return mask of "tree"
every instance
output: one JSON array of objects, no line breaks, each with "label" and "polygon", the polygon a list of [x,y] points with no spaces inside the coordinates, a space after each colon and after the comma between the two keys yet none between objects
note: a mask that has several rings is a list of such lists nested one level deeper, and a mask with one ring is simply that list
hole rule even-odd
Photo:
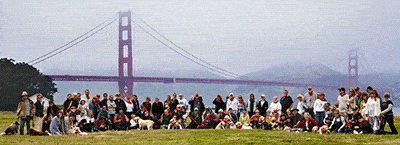
[{"label": "tree", "polygon": [[51,99],[53,98],[53,94],[57,92],[56,84],[53,83],[53,79],[48,76],[44,75],[38,70],[34,67],[24,62],[20,63],[13,63],[16,61],[12,59],[2,58],[0,60],[0,110],[15,111],[20,100],[22,91],[27,91],[29,95],[34,95],[32,94],[40,93],[47,98]]}]

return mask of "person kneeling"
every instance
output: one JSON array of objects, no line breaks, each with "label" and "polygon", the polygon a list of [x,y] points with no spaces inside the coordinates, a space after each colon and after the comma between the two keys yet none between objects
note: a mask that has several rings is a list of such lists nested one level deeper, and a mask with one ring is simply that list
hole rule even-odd
[{"label": "person kneeling", "polygon": [[304,116],[304,120],[299,123],[299,124],[293,127],[296,129],[301,129],[301,131],[308,132],[317,131],[319,127],[315,121],[316,120],[312,119],[310,114],[309,113],[305,113]]},{"label": "person kneeling", "polygon": [[182,127],[179,122],[181,120],[177,119],[177,115],[174,115],[172,119],[170,120],[170,124],[168,126],[168,130],[171,129],[182,129]]}]

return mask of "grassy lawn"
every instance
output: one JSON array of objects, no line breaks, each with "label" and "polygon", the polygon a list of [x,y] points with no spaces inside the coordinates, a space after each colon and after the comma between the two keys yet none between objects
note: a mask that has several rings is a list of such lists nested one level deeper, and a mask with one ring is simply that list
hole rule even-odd
[{"label": "grassy lawn", "polygon": [[[52,136],[40,137],[36,136],[32,137],[26,135],[22,136],[18,135],[12,136],[0,136],[0,144],[47,144],[51,143],[60,144],[113,144],[337,144],[341,143],[354,144],[400,144],[400,137],[397,135],[365,135],[343,134],[337,134],[321,135],[314,133],[292,133],[280,131],[248,130],[154,130],[150,131],[144,130],[131,130],[127,131],[111,131],[94,133],[84,136],[76,136],[72,135],[62,136]],[[3,132],[16,118],[15,114],[2,113],[0,116],[0,131]],[[399,131],[400,128],[400,121],[395,119],[396,126]],[[387,126],[386,130],[389,131]]]}]

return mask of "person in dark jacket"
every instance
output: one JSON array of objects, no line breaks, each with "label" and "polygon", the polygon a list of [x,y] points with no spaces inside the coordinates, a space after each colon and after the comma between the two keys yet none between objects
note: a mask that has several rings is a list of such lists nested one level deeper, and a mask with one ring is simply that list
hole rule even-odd
[{"label": "person in dark jacket", "polygon": [[150,97],[146,97],[145,103],[144,101],[142,104],[145,108],[144,107],[145,111],[151,111],[151,102],[149,101],[151,101]]},{"label": "person in dark jacket", "polygon": [[163,129],[167,129],[168,126],[172,117],[172,114],[169,113],[169,109],[165,109],[164,112],[161,117],[161,121],[163,126]]},{"label": "person in dark jacket", "polygon": [[120,93],[116,93],[116,95],[114,95],[118,98],[115,100],[116,107],[117,106],[115,111],[118,112],[120,111],[118,110],[123,110],[124,115],[125,113],[127,108],[126,107],[125,101],[121,98],[121,94]]},{"label": "person in dark jacket", "polygon": [[265,99],[265,95],[261,95],[261,99],[257,104],[257,110],[259,110],[260,115],[264,116],[264,117],[266,116],[266,112],[268,108],[268,103]]},{"label": "person in dark jacket", "polygon": [[234,113],[232,108],[229,108],[228,113],[229,111],[228,115],[231,119],[234,124],[238,121],[238,118],[236,114]]},{"label": "person in dark jacket", "polygon": [[213,102],[213,103],[215,106],[215,112],[216,112],[220,111],[218,110],[221,109],[225,110],[226,106],[225,108],[225,102],[223,100],[221,95],[217,95]]},{"label": "person in dark jacket", "polygon": [[286,90],[283,91],[284,96],[280,99],[280,102],[282,107],[281,112],[282,110],[282,114],[287,114],[286,112],[289,107],[289,109],[292,108],[293,104],[293,102],[292,98],[288,95],[288,91]]},{"label": "person in dark jacket", "polygon": [[139,110],[135,113],[136,117],[140,117],[142,119],[146,118],[145,117],[145,113],[146,111],[144,105],[141,105],[140,108],[140,110]]},{"label": "person in dark jacket", "polygon": [[197,108],[196,108],[195,107],[194,112],[190,112],[190,115],[189,116],[191,120],[191,122],[187,128],[192,129],[196,129],[201,128],[201,121],[202,123],[201,114],[199,113],[199,109]]},{"label": "person in dark jacket", "polygon": [[74,107],[74,101],[72,99],[72,94],[67,94],[67,99],[64,101],[63,106],[64,115],[68,115],[67,114],[70,110],[73,105]]},{"label": "person in dark jacket", "polygon": [[42,102],[43,95],[39,93],[37,96],[37,100],[35,104],[34,103],[35,107],[35,114],[34,116],[36,125],[35,128],[36,128],[35,130],[42,132],[42,126],[44,114],[43,112],[44,106],[43,106],[44,104],[43,100]]},{"label": "person in dark jacket", "polygon": [[217,118],[216,117],[216,116],[211,109],[206,109],[208,110],[203,122],[202,127],[203,128],[208,129],[212,129],[216,127],[216,122],[218,122]]},{"label": "person in dark jacket", "polygon": [[161,116],[164,110],[163,105],[160,101],[159,103],[159,98],[155,98],[155,101],[152,106],[152,112],[154,116],[158,119],[162,117]]},{"label": "person in dark jacket", "polygon": [[199,109],[200,113],[201,114],[202,114],[205,108],[202,98],[200,97],[198,93],[196,93],[194,99],[193,96],[189,102],[190,106],[191,105],[190,111],[193,112],[196,107]]},{"label": "person in dark jacket", "polygon": [[384,129],[387,122],[391,130],[391,133],[389,134],[398,134],[398,133],[395,127],[393,120],[393,113],[392,109],[393,107],[393,103],[390,99],[390,94],[386,93],[385,92],[384,97],[385,101],[381,103],[381,108],[382,112],[381,112],[380,116],[383,117],[383,120],[379,128],[379,133],[384,134],[388,133],[384,131]]},{"label": "person in dark jacket", "polygon": [[[106,106],[107,110],[108,110],[107,106],[108,98],[108,94],[106,93],[103,94],[104,99],[101,101],[100,102],[100,107],[105,106]],[[98,98],[99,100],[101,99],[99,98]]]},{"label": "person in dark jacket", "polygon": [[140,110],[140,107],[137,95],[132,95],[133,110],[133,112],[138,112],[136,111]]},{"label": "person in dark jacket", "polygon": [[173,96],[171,102],[172,100],[172,104],[170,106],[172,110],[175,110],[177,106],[179,103],[178,99],[177,98],[177,94],[175,93],[173,93]]}]

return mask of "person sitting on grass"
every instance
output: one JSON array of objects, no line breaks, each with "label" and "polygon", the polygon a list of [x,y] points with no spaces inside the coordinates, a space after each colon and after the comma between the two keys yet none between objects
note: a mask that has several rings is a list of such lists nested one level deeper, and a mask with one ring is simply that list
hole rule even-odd
[{"label": "person sitting on grass", "polygon": [[191,121],[187,128],[194,129],[202,128],[201,127],[201,123],[202,121],[200,113],[198,108],[196,108],[198,107],[194,108],[194,112],[190,112],[190,115],[189,116]]},{"label": "person sitting on grass", "polygon": [[253,129],[257,129],[262,127],[258,124],[258,122],[260,118],[261,117],[260,112],[259,110],[256,110],[254,115],[250,118],[250,125]]},{"label": "person sitting on grass", "polygon": [[119,110],[119,113],[115,116],[114,121],[116,125],[118,131],[119,130],[126,130],[126,129],[128,125],[129,120],[127,116],[123,113],[123,110]]},{"label": "person sitting on grass", "polygon": [[207,108],[205,112],[206,114],[204,115],[206,115],[203,122],[202,127],[203,128],[207,129],[211,129],[215,128],[216,125],[215,125],[218,120],[217,120],[216,116],[213,111],[209,108]]},{"label": "person sitting on grass", "polygon": [[63,112],[61,109],[59,112],[58,110],[57,116],[53,118],[50,124],[50,129],[49,129],[51,134],[54,135],[56,135],[61,136],[65,134],[64,117]]},{"label": "person sitting on grass", "polygon": [[128,128],[129,129],[137,129],[139,126],[137,122],[137,120],[135,120],[136,116],[137,115],[133,114],[131,116],[132,119],[130,120],[130,124]]},{"label": "person sitting on grass", "polygon": [[170,124],[168,126],[168,130],[173,129],[182,129],[182,127],[180,123],[181,120],[177,118],[177,115],[174,115],[172,119],[170,120]]},{"label": "person sitting on grass", "polygon": [[243,112],[241,116],[240,114],[239,121],[239,123],[240,121],[242,125],[249,126],[250,124],[250,119],[247,109],[243,109]]},{"label": "person sitting on grass", "polygon": [[310,114],[306,112],[305,114],[304,112],[304,120],[299,123],[299,124],[294,127],[295,128],[299,128],[303,130],[301,131],[308,132],[312,132],[313,128],[315,127],[319,128],[318,124],[316,123],[314,119],[312,119]]},{"label": "person sitting on grass", "polygon": [[109,124],[108,118],[107,118],[103,116],[102,116],[97,120],[95,121],[94,125],[96,129],[100,131],[104,131],[108,130]]},{"label": "person sitting on grass", "polygon": [[167,129],[170,121],[172,118],[172,114],[169,113],[169,109],[165,109],[164,112],[161,117],[163,128],[163,129]]},{"label": "person sitting on grass", "polygon": [[336,110],[335,115],[334,113],[335,117],[333,119],[331,126],[329,128],[331,132],[338,133],[344,133],[346,128],[345,129],[346,124],[346,120],[345,119],[341,114],[340,110]]}]

